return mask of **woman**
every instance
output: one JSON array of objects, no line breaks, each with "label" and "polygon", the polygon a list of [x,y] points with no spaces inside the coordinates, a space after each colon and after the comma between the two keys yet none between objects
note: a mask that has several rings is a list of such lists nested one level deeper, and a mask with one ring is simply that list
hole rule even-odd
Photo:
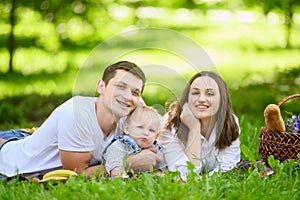
[{"label": "woman", "polygon": [[158,142],[162,147],[168,168],[171,171],[179,170],[182,176],[186,176],[188,172],[187,167],[187,162],[191,162],[195,166],[195,170],[199,173],[221,171],[227,171],[233,168],[240,160],[240,144],[239,137],[240,129],[238,123],[238,119],[233,113],[229,91],[225,83],[220,76],[215,73],[203,71],[194,75],[186,86],[179,101],[171,104],[168,114],[164,117],[165,119],[164,133],[159,137]]}]

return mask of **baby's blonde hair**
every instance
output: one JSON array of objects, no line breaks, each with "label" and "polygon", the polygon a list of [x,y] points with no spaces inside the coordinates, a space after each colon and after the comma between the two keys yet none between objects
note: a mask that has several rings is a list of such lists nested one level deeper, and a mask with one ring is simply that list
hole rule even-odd
[{"label": "baby's blonde hair", "polygon": [[158,124],[158,130],[160,131],[162,125],[161,122],[161,116],[157,111],[157,110],[150,106],[145,105],[141,104],[139,104],[135,110],[126,118],[125,123],[128,124],[130,120],[133,115],[138,114],[142,115],[142,116],[146,114],[148,115],[150,119],[157,120]]}]

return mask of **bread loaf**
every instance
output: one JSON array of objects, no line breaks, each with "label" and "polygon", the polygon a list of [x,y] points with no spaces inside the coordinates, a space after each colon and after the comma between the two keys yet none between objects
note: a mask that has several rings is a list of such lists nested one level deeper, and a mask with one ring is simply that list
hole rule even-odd
[{"label": "bread loaf", "polygon": [[284,132],[286,131],[285,124],[281,115],[279,106],[275,104],[269,104],[265,109],[264,111],[264,115],[265,119],[266,127],[272,130]]}]

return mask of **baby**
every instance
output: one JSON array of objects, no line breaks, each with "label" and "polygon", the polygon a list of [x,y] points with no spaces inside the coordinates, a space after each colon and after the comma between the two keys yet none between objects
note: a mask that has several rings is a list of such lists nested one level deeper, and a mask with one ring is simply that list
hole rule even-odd
[{"label": "baby", "polygon": [[[121,177],[127,177],[127,174],[125,170],[125,160],[129,155],[134,154],[139,152],[143,149],[146,149],[154,146],[158,146],[157,154],[162,157],[163,157],[162,151],[156,142],[156,138],[158,137],[161,126],[161,117],[155,109],[149,106],[141,105],[136,108],[127,118],[124,123],[124,135],[116,137],[108,147],[104,153],[103,158],[103,164],[105,164],[106,169],[112,178]],[[166,164],[163,162],[153,170],[156,171],[164,170]]]}]

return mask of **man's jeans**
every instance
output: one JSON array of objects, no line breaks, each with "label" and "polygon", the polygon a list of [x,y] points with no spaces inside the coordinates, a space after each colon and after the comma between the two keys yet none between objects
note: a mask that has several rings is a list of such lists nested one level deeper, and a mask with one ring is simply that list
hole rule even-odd
[{"label": "man's jeans", "polygon": [[23,139],[28,136],[30,135],[32,135],[27,132],[23,130],[19,129],[13,129],[5,131],[0,131],[0,138],[7,140],[4,143],[0,144],[0,151],[1,149],[7,142],[15,140]]}]

